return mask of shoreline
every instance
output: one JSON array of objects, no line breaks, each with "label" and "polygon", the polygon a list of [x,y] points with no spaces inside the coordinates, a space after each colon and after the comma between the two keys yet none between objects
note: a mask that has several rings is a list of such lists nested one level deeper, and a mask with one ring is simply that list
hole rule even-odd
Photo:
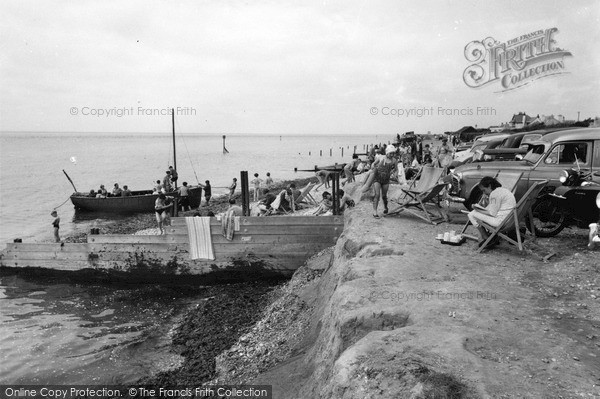
[{"label": "shoreline", "polygon": [[[121,220],[110,221],[98,226],[101,234],[134,234],[143,230],[157,228],[157,225],[154,213],[143,213],[128,216]],[[194,213],[199,212],[204,216],[210,211],[216,214],[226,211],[229,206],[229,198],[228,193],[211,198],[210,206],[202,205],[198,208],[191,211],[179,211],[179,216],[193,216]],[[300,186],[306,185],[310,181],[319,180],[313,176],[311,177],[278,181],[274,182],[270,190],[281,190],[287,187],[291,183],[295,183]],[[74,243],[86,242],[87,238],[88,232],[80,232],[67,235],[62,239],[63,242]],[[241,193],[234,195],[238,205],[241,198]],[[43,242],[50,242],[49,239]]]},{"label": "shoreline", "polygon": [[[193,304],[183,309],[175,310],[164,327],[170,330],[171,341],[168,345],[172,353],[182,359],[179,367],[173,369],[172,365],[166,365],[155,373],[141,378],[137,383],[155,385],[196,385],[210,380],[216,375],[214,358],[230,347],[262,317],[264,309],[275,299],[279,287],[291,277],[260,273],[250,270],[248,272],[233,276],[225,274],[209,278],[190,278],[174,281],[163,280],[142,282],[151,286],[185,286],[186,291],[197,290],[199,298]],[[72,284],[100,284],[117,287],[132,287],[130,281],[120,279],[118,275],[94,271],[70,272],[11,269],[2,274],[17,275],[27,280],[51,284],[67,283]],[[155,214],[136,214],[123,219],[99,225],[101,234],[134,234],[142,230],[156,228]],[[212,210],[215,214],[225,211],[229,206],[229,195],[222,195],[211,199],[211,205],[198,208],[203,215]],[[293,182],[301,186],[316,180],[316,176],[302,179],[278,181],[273,184],[272,190],[281,190]],[[64,237],[63,242],[87,242],[87,233],[81,232]],[[179,213],[192,216],[198,209]]]},{"label": "shoreline", "polygon": [[[579,229],[561,233],[560,240],[538,238],[523,254],[505,244],[476,256],[471,243],[456,247],[442,245],[434,237],[441,232],[461,227],[463,214],[451,214],[452,221],[433,227],[410,215],[372,219],[370,200],[364,199],[345,212],[345,228],[336,245],[312,257],[286,282],[226,284],[205,287],[207,295],[174,317],[171,351],[184,357],[181,368],[167,369],[141,379],[139,383],[164,385],[249,383],[273,385],[273,397],[384,397],[443,395],[462,398],[561,394],[565,397],[600,394],[597,381],[600,377],[600,366],[592,353],[600,346],[600,266],[593,261],[598,252],[587,249],[587,232]],[[558,255],[544,263],[530,253],[538,248],[552,248]],[[350,196],[356,193],[359,182],[343,187]],[[388,195],[392,198],[399,194],[393,184]],[[486,293],[469,296],[443,294]],[[226,195],[219,204],[227,207]]]}]

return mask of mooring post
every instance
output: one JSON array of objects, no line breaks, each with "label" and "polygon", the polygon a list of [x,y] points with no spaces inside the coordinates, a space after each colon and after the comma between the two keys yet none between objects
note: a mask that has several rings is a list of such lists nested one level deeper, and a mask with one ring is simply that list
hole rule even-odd
[{"label": "mooring post", "polygon": [[226,148],[225,144],[226,136],[227,135],[223,135],[222,137],[223,141],[223,154],[228,154],[229,152]]},{"label": "mooring post", "polygon": [[333,201],[333,214],[335,215],[339,215],[340,210],[339,195],[339,172],[335,171],[334,174],[332,183]]},{"label": "mooring post", "polygon": [[344,149],[345,148],[341,147],[341,155],[343,158],[344,154]]},{"label": "mooring post", "polygon": [[332,155],[332,148],[330,148],[330,158]]},{"label": "mooring post", "polygon": [[246,171],[241,171],[240,179],[241,181],[242,200],[242,204],[243,216],[248,216],[250,215],[249,200],[249,191],[248,172]]}]

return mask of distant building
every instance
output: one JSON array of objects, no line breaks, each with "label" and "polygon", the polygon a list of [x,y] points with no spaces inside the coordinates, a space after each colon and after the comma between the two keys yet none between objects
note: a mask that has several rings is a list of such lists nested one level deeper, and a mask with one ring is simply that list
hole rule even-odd
[{"label": "distant building", "polygon": [[507,123],[502,123],[502,124],[495,126],[491,126],[487,129],[489,129],[491,133],[495,133],[500,132],[507,130],[510,130],[510,125]]},{"label": "distant building", "polygon": [[519,112],[519,113],[514,115],[509,123],[510,128],[513,129],[520,129],[524,128],[528,126],[534,121],[539,118],[533,118],[529,116],[523,112]]},{"label": "distant building", "polygon": [[[553,126],[562,123],[558,118],[554,117],[554,115],[550,115],[548,116],[542,115],[541,119],[545,126]],[[565,118],[560,115],[559,116],[562,117],[563,122]]]}]

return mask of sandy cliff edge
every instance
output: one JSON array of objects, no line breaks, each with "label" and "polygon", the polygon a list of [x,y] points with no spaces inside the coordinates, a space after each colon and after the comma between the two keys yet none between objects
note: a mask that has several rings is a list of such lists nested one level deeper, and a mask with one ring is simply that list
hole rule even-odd
[{"label": "sandy cliff edge", "polygon": [[[563,246],[552,262],[544,263],[505,244],[476,256],[472,241],[459,247],[445,246],[434,239],[437,234],[450,230],[460,230],[461,224],[430,225],[410,215],[373,219],[370,201],[364,200],[345,214],[346,227],[332,253],[322,253],[299,270],[288,286],[288,291],[255,328],[255,338],[268,331],[281,341],[262,342],[263,348],[247,349],[261,340],[243,337],[233,351],[242,355],[223,354],[218,361],[219,380],[234,383],[238,377],[260,374],[253,381],[274,385],[274,397],[324,397],[347,398],[380,397],[579,397],[583,395],[600,395],[600,360],[598,356],[600,328],[598,264],[598,252],[586,250],[585,231],[564,238],[559,242],[547,240],[541,244]],[[249,356],[256,372],[247,375],[223,366],[237,357]],[[398,197],[397,187],[391,186],[390,198]]]}]

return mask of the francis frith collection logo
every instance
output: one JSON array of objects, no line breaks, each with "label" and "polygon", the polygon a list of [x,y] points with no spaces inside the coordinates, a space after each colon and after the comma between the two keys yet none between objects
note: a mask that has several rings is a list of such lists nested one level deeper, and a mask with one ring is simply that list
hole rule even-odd
[{"label": "the francis frith collection logo", "polygon": [[479,88],[495,82],[499,83],[503,92],[521,87],[538,79],[554,75],[566,73],[564,57],[573,55],[570,52],[557,47],[553,36],[559,31],[556,27],[544,30],[538,30],[501,43],[490,37],[480,41],[473,41],[466,45],[464,53],[467,60],[473,63],[464,70],[463,77],[465,84],[472,88]]}]

